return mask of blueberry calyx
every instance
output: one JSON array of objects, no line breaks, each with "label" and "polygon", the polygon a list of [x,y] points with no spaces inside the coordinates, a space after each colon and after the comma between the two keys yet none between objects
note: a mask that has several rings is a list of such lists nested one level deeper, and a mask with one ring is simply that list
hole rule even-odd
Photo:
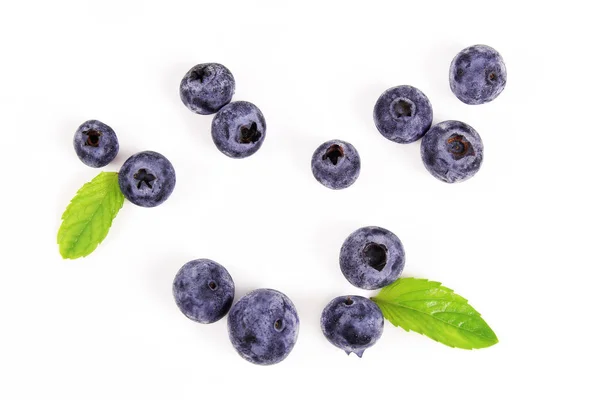
[{"label": "blueberry calyx", "polygon": [[279,332],[283,329],[283,321],[281,319],[277,319],[274,324],[274,329]]},{"label": "blueberry calyx", "polygon": [[337,144],[332,144],[326,151],[323,155],[322,160],[324,160],[329,159],[329,160],[333,165],[337,165],[339,158],[341,158],[344,156],[344,152],[343,147]]},{"label": "blueberry calyx", "polygon": [[242,338],[242,342],[247,343],[245,344],[249,344],[256,343],[257,342],[257,338],[255,335],[249,334]]},{"label": "blueberry calyx", "polygon": [[195,81],[197,80],[201,83],[205,83],[205,82],[212,74],[209,68],[205,67],[198,70],[195,70],[190,73],[190,80]]},{"label": "blueberry calyx", "polygon": [[496,80],[496,74],[492,72],[492,74],[491,72],[488,76],[488,79],[493,82],[494,81]]},{"label": "blueberry calyx", "polygon": [[97,147],[99,146],[100,138],[102,135],[102,133],[98,131],[92,129],[84,132],[82,133],[87,136],[87,138],[85,144],[86,146]]},{"label": "blueberry calyx", "polygon": [[470,143],[463,135],[453,134],[447,141],[448,146],[447,147],[448,151],[451,153],[454,160],[459,160],[468,155],[474,155],[474,150]]},{"label": "blueberry calyx", "polygon": [[414,102],[404,98],[400,98],[391,103],[392,114],[395,118],[412,117],[414,113]]},{"label": "blueberry calyx", "polygon": [[218,286],[215,281],[211,281],[208,283],[208,287],[212,290],[214,291],[215,290],[219,287]]},{"label": "blueberry calyx", "polygon": [[364,257],[367,264],[368,265],[378,271],[382,271],[385,266],[387,262],[387,248],[383,245],[376,243],[370,242],[364,247],[363,252]]},{"label": "blueberry calyx", "polygon": [[256,122],[252,122],[251,126],[240,126],[240,138],[239,142],[243,144],[255,143],[259,140],[261,136],[261,132],[259,132],[257,126]]},{"label": "blueberry calyx", "polygon": [[156,178],[156,176],[147,172],[147,170],[143,168],[143,169],[138,170],[134,175],[134,179],[138,180],[137,187],[139,189],[141,189],[141,185],[145,183],[148,188],[152,189],[152,183]]}]

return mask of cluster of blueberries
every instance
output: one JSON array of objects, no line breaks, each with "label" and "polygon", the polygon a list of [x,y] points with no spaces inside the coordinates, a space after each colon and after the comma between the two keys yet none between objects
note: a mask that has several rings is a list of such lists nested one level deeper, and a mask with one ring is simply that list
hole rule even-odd
[{"label": "cluster of blueberries", "polygon": [[[374,107],[373,118],[378,131],[389,140],[399,143],[411,143],[423,138],[421,145],[421,158],[427,170],[435,177],[447,183],[453,183],[463,181],[473,176],[480,168],[483,158],[483,145],[479,134],[468,124],[458,121],[443,121],[432,127],[433,113],[429,99],[417,88],[407,85],[401,85],[386,90],[378,99]],[[475,45],[462,50],[453,60],[450,67],[450,87],[454,94],[466,104],[483,104],[496,98],[504,89],[506,82],[506,69],[502,58],[498,52],[489,46]],[[360,158],[356,149],[349,143],[339,140],[331,140],[319,146],[312,156],[312,171],[316,179],[330,189],[343,189],[353,184],[360,174]]]},{"label": "cluster of blueberries", "polygon": [[[223,266],[207,258],[187,262],[178,272],[173,283],[173,292],[176,303],[185,316],[199,323],[211,323],[223,318],[229,311],[228,326],[229,337],[234,347],[243,358],[256,364],[267,365],[280,362],[290,353],[297,339],[299,327],[298,314],[291,300],[281,292],[271,289],[259,289],[246,294],[233,306],[235,288],[231,276]],[[404,85],[388,89],[378,99],[374,108],[374,123],[383,136],[396,143],[410,143],[421,139],[421,156],[427,170],[438,179],[450,183],[459,182],[471,177],[479,170],[483,157],[483,145],[479,135],[471,126],[459,121],[443,121],[432,127],[433,114],[431,104],[426,96],[415,87]],[[204,115],[215,114],[211,128],[212,137],[217,149],[231,158],[246,158],[259,150],[266,136],[266,123],[263,114],[254,104],[244,101],[231,102],[235,89],[235,81],[231,72],[220,63],[198,64],[185,74],[180,86],[181,101],[193,112]],[[405,255],[403,245],[395,234],[381,227],[364,227],[352,233],[343,244],[340,254],[340,269],[350,283],[359,288],[371,290],[384,287],[398,279],[404,267]],[[383,315],[375,303],[363,296],[341,296],[332,300],[324,309],[321,318],[322,331],[330,342],[348,353],[353,352],[359,356],[379,339],[383,330]],[[506,69],[500,53],[488,46],[477,45],[461,50],[450,65],[450,88],[460,100],[468,104],[481,104],[491,101],[501,93],[506,83]],[[167,158],[157,152],[143,151],[128,158],[120,169],[118,180],[121,191],[130,202],[143,207],[154,207],[165,201],[173,191],[176,180],[174,168]],[[360,158],[354,146],[341,140],[331,140],[318,147],[312,157],[312,173],[319,182],[331,189],[342,189],[354,184],[360,172]],[[115,132],[107,125],[91,119],[79,127],[74,138],[75,152],[85,164],[96,168],[105,166],[117,156],[119,145]]]},{"label": "cluster of blueberries", "polygon": [[[299,318],[293,302],[284,294],[272,289],[257,289],[245,295],[233,306],[235,286],[230,273],[221,265],[209,259],[197,259],[184,264],[176,274],[173,284],[173,294],[177,305],[183,314],[191,320],[205,324],[216,322],[229,313],[227,321],[229,337],[234,348],[245,359],[258,365],[270,365],[282,361],[292,350],[297,340],[299,329]],[[351,284],[362,289],[379,289],[395,281],[403,271],[405,260],[404,248],[398,237],[388,230],[378,227],[363,227],[349,235],[343,244],[340,253],[340,269]],[[362,296],[340,296],[332,300],[324,309],[321,316],[321,327],[324,335],[332,344],[342,349],[348,354],[352,352],[361,357],[365,350],[375,344],[382,334],[384,323],[383,313],[374,302]]]},{"label": "cluster of blueberries", "polygon": [[[373,115],[376,127],[383,136],[396,143],[410,143],[421,139],[421,157],[426,168],[436,178],[449,183],[464,181],[477,173],[483,160],[483,143],[478,133],[471,126],[459,121],[443,121],[432,127],[433,113],[431,103],[423,93],[412,86],[403,85],[387,89],[376,102]],[[215,63],[203,63],[195,66],[186,73],[180,84],[180,96],[183,103],[193,112],[204,115],[216,113],[211,126],[212,137],[217,149],[231,158],[246,158],[259,150],[266,136],[266,121],[260,109],[250,102],[242,101],[230,102],[236,89],[233,74],[225,66]],[[451,62],[449,79],[451,90],[463,102],[469,104],[483,104],[496,98],[504,89],[506,82],[506,67],[500,54],[490,46],[476,45],[461,50]],[[144,151],[134,155],[125,162],[119,173],[119,184],[126,198],[137,206],[156,207],[167,199],[175,186],[175,172],[169,160],[157,152]],[[311,164],[314,178],[330,189],[343,189],[353,184],[359,176],[361,165],[359,154],[354,146],[342,140],[331,140],[320,145],[313,154]],[[103,167],[114,159],[119,149],[117,135],[108,125],[92,120],[81,125],[74,136],[74,147],[80,159],[90,167]]]},{"label": "cluster of blueberries", "polygon": [[[169,160],[161,154],[153,151],[143,151],[133,155],[125,161],[119,172],[118,180],[120,189],[126,198],[135,205],[146,207],[154,207],[164,202],[170,195],[175,187],[176,179],[175,170]],[[89,120],[80,125],[75,134],[73,142],[76,153],[82,162],[91,167],[97,168],[106,166],[115,158],[119,150],[119,145],[117,137],[113,129],[109,126],[97,120]]]}]

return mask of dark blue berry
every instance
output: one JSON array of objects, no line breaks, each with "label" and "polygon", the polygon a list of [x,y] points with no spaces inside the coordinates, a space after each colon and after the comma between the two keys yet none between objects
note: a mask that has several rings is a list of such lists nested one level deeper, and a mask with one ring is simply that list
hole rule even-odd
[{"label": "dark blue berry", "polygon": [[228,316],[228,325],[229,337],[234,347],[243,358],[253,363],[263,365],[269,365],[277,363],[287,357],[292,350],[296,342],[299,329],[299,320],[297,312],[291,300],[281,292],[270,289],[257,289],[242,297],[232,308]]},{"label": "dark blue berry", "polygon": [[244,101],[237,101],[229,104],[221,109],[215,116],[213,120],[211,129],[213,141],[219,150],[226,155],[233,158],[244,158],[250,156],[260,149],[266,136],[266,122],[262,113],[254,104]]},{"label": "dark blue berry", "polygon": [[483,144],[479,135],[471,126],[459,121],[444,121],[432,127],[424,137],[421,143],[421,155],[424,165],[431,174],[444,182],[451,183],[463,181],[473,176],[479,171],[483,158]]},{"label": "dark blue berry", "polygon": [[313,154],[311,162],[312,171],[315,178],[323,185],[331,189],[343,189],[348,187],[354,183],[360,174],[361,162],[357,151],[354,146],[349,143],[339,140],[331,140],[320,145]]},{"label": "dark blue berry", "polygon": [[154,207],[164,202],[171,194],[175,186],[176,180],[175,170],[167,158],[157,152],[149,151],[144,151],[135,154],[125,161],[119,172],[118,180],[121,191],[128,200],[134,204],[144,207]]},{"label": "dark blue berry", "polygon": [[384,319],[381,311],[377,305],[372,301],[361,296],[343,296],[333,299],[324,309],[321,316],[321,329],[326,338],[335,346],[343,350],[348,354],[354,353],[361,358],[365,350],[375,344],[382,334],[384,325]]},{"label": "dark blue berry", "polygon": [[177,305],[184,315],[194,321],[205,324],[216,322],[227,314],[233,302],[235,289],[233,280],[227,270],[219,264],[211,260],[205,259],[198,259],[186,263],[178,272],[173,283],[173,294]]},{"label": "dark blue berry", "polygon": [[235,91],[235,81],[231,72],[223,65],[216,63],[203,63],[195,66],[185,75],[180,84],[180,97],[185,106],[195,113],[206,115],[214,113],[230,102]]},{"label": "dark blue berry", "polygon": [[473,105],[486,103],[492,101],[503,91],[506,84],[507,74],[504,62],[500,54],[494,49],[485,45],[475,45],[464,49],[456,55],[451,64],[449,78],[451,90],[462,102]]},{"label": "dark blue berry", "polygon": [[76,153],[80,160],[85,164],[91,167],[98,168],[108,165],[116,156],[119,150],[119,143],[116,135],[112,128],[102,122],[95,120],[89,120],[80,125],[74,136],[73,143]]},{"label": "dark blue berry", "polygon": [[411,143],[421,138],[431,126],[433,115],[432,107],[427,97],[419,90],[411,86],[404,85],[391,88],[385,91],[379,98],[374,108],[374,119],[376,127],[383,136],[392,141],[400,143]]},{"label": "dark blue berry", "polygon": [[361,228],[349,235],[343,244],[340,253],[340,267],[343,274],[351,284],[360,288],[369,290],[381,288],[393,282],[398,279],[403,270],[405,262],[405,254],[403,246],[398,237],[390,231],[380,227],[371,226]]}]

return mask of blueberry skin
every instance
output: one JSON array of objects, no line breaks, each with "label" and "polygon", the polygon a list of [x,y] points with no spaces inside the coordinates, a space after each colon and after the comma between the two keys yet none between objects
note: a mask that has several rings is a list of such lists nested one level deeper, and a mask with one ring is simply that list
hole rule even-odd
[{"label": "blueberry skin", "polygon": [[106,166],[115,158],[119,150],[119,144],[118,139],[113,129],[107,125],[97,120],[88,120],[79,126],[74,136],[73,141],[74,148],[79,159],[85,164],[91,167],[97,168]]},{"label": "blueberry skin", "polygon": [[297,312],[291,300],[281,292],[270,289],[257,289],[242,297],[232,308],[228,316],[228,329],[230,341],[239,354],[246,360],[259,365],[269,365],[277,363],[285,359],[292,350],[297,340],[299,328],[299,320]]},{"label": "blueberry skin", "polygon": [[231,72],[223,65],[216,63],[203,63],[195,66],[186,73],[181,82],[180,87],[180,97],[185,106],[192,111],[198,114],[206,115],[214,113],[230,102],[235,91],[235,81]]},{"label": "blueberry skin", "polygon": [[174,168],[168,159],[161,154],[151,151],[144,151],[135,154],[125,161],[119,172],[118,180],[121,191],[128,200],[134,204],[144,207],[154,207],[159,205],[165,201],[172,193],[176,183],[176,177]]},{"label": "blueberry skin", "polygon": [[227,314],[233,302],[235,290],[234,282],[226,269],[218,263],[208,259],[198,259],[190,261],[183,265],[176,275],[173,284],[173,294],[177,305],[183,314],[191,320],[204,324],[216,322]]},{"label": "blueberry skin", "polygon": [[254,104],[244,101],[237,101],[229,104],[221,109],[215,116],[213,120],[211,129],[213,141],[219,150],[224,154],[232,158],[244,158],[250,156],[260,149],[264,141],[266,134],[266,121],[261,111]]},{"label": "blueberry skin", "polygon": [[324,143],[317,148],[313,154],[311,164],[313,174],[317,181],[331,189],[337,190],[346,188],[352,185],[357,179],[360,173],[361,163],[359,155],[355,147],[347,142],[339,140],[332,140]]},{"label": "blueberry skin", "polygon": [[380,227],[371,226],[358,229],[348,236],[342,246],[340,253],[340,267],[343,274],[350,283],[357,287],[369,290],[381,288],[395,281],[402,273],[405,262],[405,252],[402,244],[398,237],[390,231]]},{"label": "blueberry skin", "polygon": [[485,45],[475,45],[464,49],[455,56],[450,66],[449,80],[451,89],[458,99],[467,104],[474,105],[487,103],[495,99],[505,88],[507,76],[506,68],[503,60],[500,54],[494,49]]},{"label": "blueberry skin", "polygon": [[375,105],[373,115],[376,127],[383,136],[392,141],[399,143],[411,143],[421,138],[431,126],[433,115],[432,107],[430,101],[421,91],[414,87],[406,85],[402,85],[388,89],[381,95]]},{"label": "blueberry skin", "polygon": [[460,182],[470,178],[478,172],[483,160],[483,144],[479,135],[471,126],[459,121],[443,121],[431,128],[424,137],[421,143],[421,157],[426,168],[433,176],[445,182],[450,183]]},{"label": "blueberry skin", "polygon": [[366,349],[374,345],[382,335],[384,324],[384,318],[382,313],[378,306],[373,301],[361,296],[340,296],[332,300],[324,309],[321,316],[321,328],[323,333],[330,343],[346,352],[347,354],[354,353],[361,358]]}]

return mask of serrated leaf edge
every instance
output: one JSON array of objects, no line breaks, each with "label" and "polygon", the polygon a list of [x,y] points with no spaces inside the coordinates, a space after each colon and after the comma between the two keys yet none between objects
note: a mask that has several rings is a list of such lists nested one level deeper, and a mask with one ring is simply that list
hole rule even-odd
[{"label": "serrated leaf edge", "polygon": [[[472,331],[463,328],[454,324],[439,319],[435,317],[436,314],[443,313],[452,313],[462,315],[471,316],[468,314],[456,312],[437,312],[434,314],[429,314],[413,308],[402,305],[379,300],[380,301],[376,301],[373,297],[372,300],[378,304],[381,302],[385,304],[390,306],[404,308],[411,311],[430,317],[442,323],[453,327],[461,331],[469,332],[471,334],[485,340],[490,340],[489,337],[480,335]],[[495,334],[489,325],[482,320],[489,328],[491,332],[494,333],[495,339],[497,344],[498,340]],[[450,301],[445,301],[450,303],[467,304],[467,303],[456,302]],[[476,312],[476,316],[480,317],[482,315],[470,306]],[[426,301],[425,299],[423,300],[412,300],[415,301]],[[418,333],[425,334],[417,331],[413,331]],[[404,330],[410,331],[405,328],[403,327]],[[391,320],[390,322],[396,326]]]},{"label": "serrated leaf edge", "polygon": [[[62,248],[61,241],[64,236],[64,228],[65,218],[71,210],[73,206],[73,200],[79,195],[86,190],[88,186],[101,177],[104,179],[112,178],[119,173],[113,172],[101,172],[90,181],[85,183],[76,193],[67,206],[61,217],[61,221],[62,221],[57,234],[57,243],[59,246],[59,252],[64,259],[76,259],[81,257],[85,257],[93,252],[106,237],[111,227],[113,222],[124,203],[124,195],[116,196],[115,201],[116,206],[108,207],[111,214],[105,233],[91,250],[85,254],[74,257],[70,257],[65,255],[73,249],[79,241],[82,235],[83,231],[79,234],[73,244],[67,249]],[[112,196],[115,192],[106,190],[97,208],[92,215],[92,216],[85,221],[85,226],[87,226],[95,217],[99,210],[103,209],[102,205],[103,205],[107,198]]]},{"label": "serrated leaf edge", "polygon": [[[441,323],[451,326],[460,331],[466,332],[491,343],[487,347],[460,347],[459,348],[468,350],[489,347],[500,342],[493,330],[482,317],[480,313],[470,304],[467,299],[455,293],[453,289],[443,286],[440,282],[428,280],[424,278],[419,278],[409,277],[407,278],[401,278],[389,285],[382,288],[378,294],[371,298],[381,309],[383,304],[383,308],[387,309],[387,314],[398,314],[389,310],[389,308],[395,307],[402,308],[430,317]],[[472,331],[470,331],[435,317],[435,314],[429,314],[413,308],[383,300],[379,296],[383,293],[385,298],[385,294],[392,291],[396,287],[402,284],[401,280],[422,280],[432,284],[432,287],[401,293],[397,297],[412,293],[427,291],[433,289],[441,289],[460,298],[462,301],[447,300],[439,299],[431,299],[430,301],[444,301],[450,303],[455,303],[465,305],[469,305],[475,313],[489,329],[494,336],[493,338],[479,335]],[[393,325],[401,328],[408,332],[412,331],[427,337],[437,342],[452,348],[457,347],[440,341],[427,335],[426,333],[408,329],[401,325],[396,323],[385,316],[386,313],[382,311],[385,318]],[[419,299],[417,300],[409,300],[403,301],[428,301],[427,299]],[[462,315],[467,315],[469,314],[455,313]],[[402,319],[403,317],[397,318]]]}]

